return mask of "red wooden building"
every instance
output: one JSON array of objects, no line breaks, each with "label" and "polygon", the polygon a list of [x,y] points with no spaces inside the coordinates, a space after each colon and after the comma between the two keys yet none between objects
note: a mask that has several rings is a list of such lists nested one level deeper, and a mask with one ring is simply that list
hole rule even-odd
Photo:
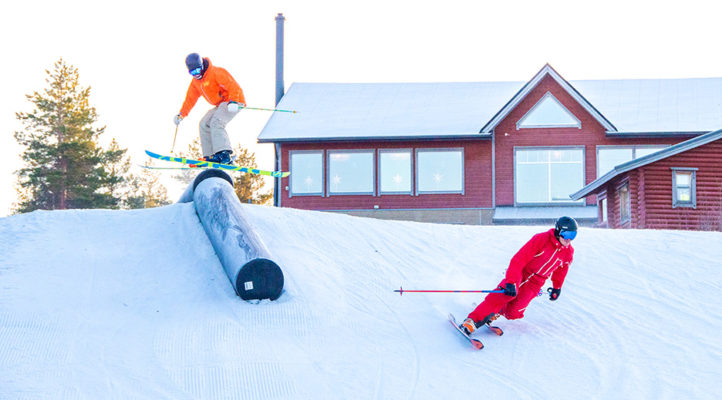
[{"label": "red wooden building", "polygon": [[292,171],[277,187],[275,201],[277,206],[340,212],[381,218],[468,224],[505,224],[548,223],[564,213],[589,224],[598,222],[598,211],[595,193],[575,198],[569,197],[624,162],[636,159],[722,127],[722,78],[654,80],[567,81],[547,64],[528,82],[422,83],[345,84],[319,83],[294,83],[277,107],[298,110],[297,114],[275,112],[259,136],[259,142],[275,144],[277,168]]},{"label": "red wooden building", "polygon": [[681,229],[722,231],[722,129],[694,138],[641,158],[616,166],[613,170],[571,195],[572,200],[595,195],[599,206],[598,226],[621,228]]}]

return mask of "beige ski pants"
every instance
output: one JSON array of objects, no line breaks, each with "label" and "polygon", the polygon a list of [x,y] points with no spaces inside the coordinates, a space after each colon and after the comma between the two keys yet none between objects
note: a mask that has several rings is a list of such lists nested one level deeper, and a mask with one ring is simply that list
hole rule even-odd
[{"label": "beige ski pants", "polygon": [[202,152],[204,157],[209,157],[220,151],[227,150],[232,150],[232,148],[228,134],[225,128],[228,123],[239,113],[232,113],[227,111],[228,102],[222,102],[217,106],[208,111],[204,117],[200,120],[200,137]]}]

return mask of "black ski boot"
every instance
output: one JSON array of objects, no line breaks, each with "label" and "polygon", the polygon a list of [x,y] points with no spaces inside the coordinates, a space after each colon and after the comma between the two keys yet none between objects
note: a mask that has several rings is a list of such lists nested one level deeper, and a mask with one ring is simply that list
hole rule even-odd
[{"label": "black ski boot", "polygon": [[216,153],[211,157],[210,161],[222,164],[228,164],[226,165],[232,164],[233,161],[231,157],[232,151],[233,150],[223,150]]}]

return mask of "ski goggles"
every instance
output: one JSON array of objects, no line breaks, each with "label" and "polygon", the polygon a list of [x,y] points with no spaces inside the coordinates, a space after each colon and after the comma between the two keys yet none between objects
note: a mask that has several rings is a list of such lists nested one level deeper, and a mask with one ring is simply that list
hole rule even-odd
[{"label": "ski goggles", "polygon": [[199,67],[189,71],[190,74],[195,77],[196,76],[200,75],[202,71],[202,67]]},{"label": "ski goggles", "polygon": [[559,236],[567,240],[572,240],[576,237],[577,233],[576,231],[572,231],[562,230],[561,232],[560,230]]}]

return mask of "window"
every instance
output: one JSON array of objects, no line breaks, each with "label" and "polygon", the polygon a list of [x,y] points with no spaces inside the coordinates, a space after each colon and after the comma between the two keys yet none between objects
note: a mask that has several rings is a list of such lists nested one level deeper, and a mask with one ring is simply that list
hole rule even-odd
[{"label": "window", "polygon": [[673,184],[673,208],[682,207],[687,207],[696,208],[696,168],[672,168]]},{"label": "window", "polygon": [[517,129],[526,128],[564,127],[572,127],[581,128],[581,122],[566,108],[549,92],[547,92],[517,123]]},{"label": "window", "polygon": [[374,182],[375,178],[374,165],[374,150],[328,150],[328,178],[327,182],[329,195],[350,194],[374,194]]},{"label": "window", "polygon": [[612,170],[616,166],[624,163],[653,153],[666,148],[666,146],[653,145],[653,146],[640,145],[638,146],[597,146],[597,177],[600,177]]},{"label": "window", "polygon": [[620,205],[620,224],[623,224],[631,220],[631,199],[629,191],[629,184],[625,182],[618,190],[618,194]]},{"label": "window", "polygon": [[416,157],[417,159],[417,193],[421,194],[428,193],[463,193],[464,183],[464,162],[463,149],[418,149]]},{"label": "window", "polygon": [[[584,148],[553,148],[549,149],[527,148],[515,148],[515,182],[516,204],[528,204],[572,202],[568,195],[584,187]],[[585,200],[581,200],[575,203],[580,203]]]},{"label": "window", "polygon": [[292,151],[290,154],[290,168],[292,173],[290,177],[291,189],[291,196],[308,195],[323,196],[323,151]]},{"label": "window", "polygon": [[606,192],[601,192],[597,197],[598,215],[598,219],[600,224],[604,225],[608,224],[608,218],[607,201]]},{"label": "window", "polygon": [[379,189],[381,194],[410,194],[412,190],[411,183],[412,168],[411,165],[411,150],[402,150],[379,150]]}]

